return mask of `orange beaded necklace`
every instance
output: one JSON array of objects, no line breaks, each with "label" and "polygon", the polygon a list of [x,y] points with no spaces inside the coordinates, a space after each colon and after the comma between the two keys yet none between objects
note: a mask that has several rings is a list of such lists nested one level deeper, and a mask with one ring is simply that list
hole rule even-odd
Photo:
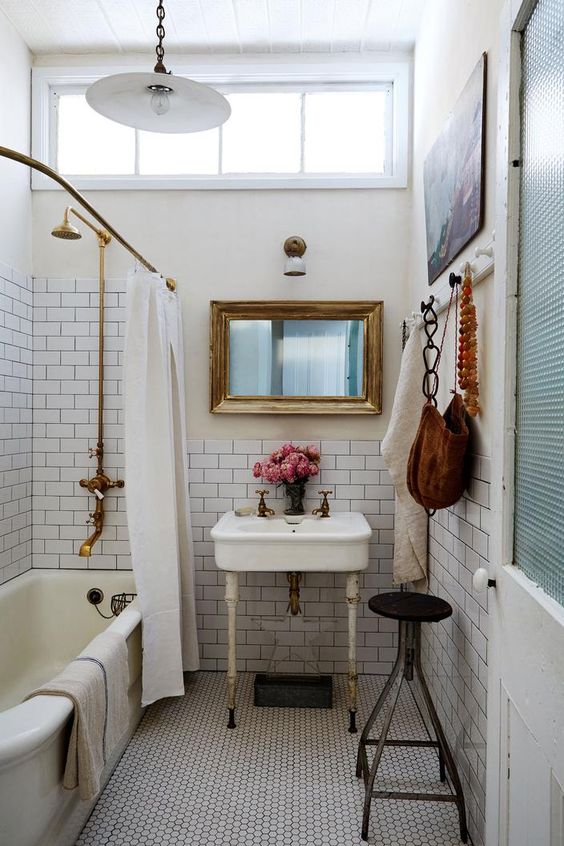
[{"label": "orange beaded necklace", "polygon": [[458,353],[458,383],[460,388],[464,393],[464,403],[468,414],[474,418],[480,411],[477,371],[477,323],[476,308],[473,300],[472,271],[469,263],[467,262],[464,269],[464,277],[462,283],[462,294],[460,314],[459,342]]}]

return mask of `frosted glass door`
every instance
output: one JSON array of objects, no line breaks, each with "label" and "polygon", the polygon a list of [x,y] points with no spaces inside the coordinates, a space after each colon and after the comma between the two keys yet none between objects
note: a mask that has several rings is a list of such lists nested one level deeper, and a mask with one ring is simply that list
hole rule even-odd
[{"label": "frosted glass door", "polygon": [[516,442],[515,563],[550,595],[564,604],[564,2],[560,0],[539,0],[523,34],[522,43],[522,163],[520,220]]}]

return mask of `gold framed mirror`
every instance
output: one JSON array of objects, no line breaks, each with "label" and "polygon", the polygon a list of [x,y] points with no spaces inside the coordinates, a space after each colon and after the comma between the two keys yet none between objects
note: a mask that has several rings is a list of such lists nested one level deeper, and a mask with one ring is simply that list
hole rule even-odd
[{"label": "gold framed mirror", "polygon": [[210,306],[210,409],[211,413],[381,414],[383,301],[211,301]]}]

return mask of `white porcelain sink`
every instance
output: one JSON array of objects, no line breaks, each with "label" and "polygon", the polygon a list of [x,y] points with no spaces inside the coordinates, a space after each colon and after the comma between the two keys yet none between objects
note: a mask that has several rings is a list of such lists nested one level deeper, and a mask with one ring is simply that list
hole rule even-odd
[{"label": "white porcelain sink", "polygon": [[214,542],[216,563],[219,569],[238,572],[294,571],[303,572],[356,572],[366,569],[368,562],[368,546],[372,531],[363,514],[354,512],[333,513],[329,518],[306,516],[299,524],[288,524],[281,515],[265,518],[254,516],[238,517],[231,511],[222,516],[210,532]]}]

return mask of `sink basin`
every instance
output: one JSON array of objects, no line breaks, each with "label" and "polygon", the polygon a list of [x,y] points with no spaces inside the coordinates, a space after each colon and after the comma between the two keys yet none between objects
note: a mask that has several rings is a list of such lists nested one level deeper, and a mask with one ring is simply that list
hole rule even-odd
[{"label": "sink basin", "polygon": [[299,524],[288,524],[281,515],[261,519],[255,516],[238,517],[231,511],[221,517],[211,531],[211,536],[214,542],[216,563],[219,569],[230,571],[255,572],[279,571],[318,572],[354,572],[366,569],[368,565],[369,543],[372,531],[363,514],[354,512],[335,513],[328,518],[306,516]]}]

